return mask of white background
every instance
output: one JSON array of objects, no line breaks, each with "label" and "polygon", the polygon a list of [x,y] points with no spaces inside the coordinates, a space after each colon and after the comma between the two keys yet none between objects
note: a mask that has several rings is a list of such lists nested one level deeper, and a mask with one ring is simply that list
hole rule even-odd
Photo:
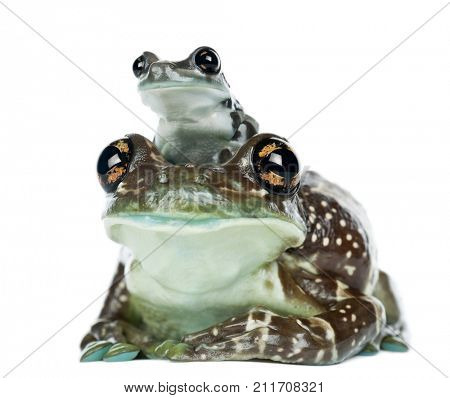
[{"label": "white background", "polygon": [[[251,385],[255,381],[323,381],[326,396],[372,396],[415,393],[443,396],[449,382],[433,365],[449,375],[450,333],[448,301],[450,255],[449,66],[450,10],[449,6],[291,139],[304,163],[350,190],[365,205],[373,224],[379,251],[380,266],[393,275],[409,326],[408,341],[414,349],[406,354],[382,353],[372,358],[355,358],[337,366],[313,367],[254,362],[202,363],[172,363],[165,361],[79,364],[78,343],[100,310],[102,297],[1,381],[2,396],[37,396],[123,395],[123,383],[183,382],[236,383]],[[130,132],[153,133],[4,8],[0,6],[0,129],[1,287],[0,372],[7,373],[106,290],[115,269],[118,247],[107,239],[100,219],[104,197],[95,175],[96,158],[106,144]],[[228,82],[248,113],[258,119],[262,131],[288,136],[445,4],[444,1],[364,2],[210,1],[19,1],[5,0],[8,6],[153,127],[157,119],[140,103],[130,66],[143,49],[156,52],[162,59],[181,60],[199,45],[210,45],[220,53]]]}]

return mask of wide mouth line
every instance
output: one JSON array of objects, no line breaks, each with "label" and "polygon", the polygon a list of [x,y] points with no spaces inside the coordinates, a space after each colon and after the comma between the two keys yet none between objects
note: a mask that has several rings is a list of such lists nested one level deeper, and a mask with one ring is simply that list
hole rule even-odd
[{"label": "wide mouth line", "polygon": [[176,81],[172,81],[152,82],[143,82],[139,84],[139,89],[142,91],[163,90],[161,89],[168,90],[187,89],[191,89],[195,90],[196,89],[200,90],[201,89],[214,90],[222,92],[227,92],[223,88],[210,83],[203,83],[205,82],[199,83],[190,81],[188,82]]},{"label": "wide mouth line", "polygon": [[183,225],[187,228],[192,227],[202,227],[208,229],[214,229],[214,227],[225,227],[231,225],[235,225],[253,223],[260,223],[262,228],[270,228],[265,222],[273,224],[278,223],[284,223],[291,224],[297,228],[300,233],[304,233],[303,228],[297,224],[294,220],[268,216],[260,217],[226,217],[206,215],[199,215],[192,217],[192,215],[176,214],[155,214],[140,213],[136,214],[127,214],[107,215],[103,217],[104,224],[110,226],[120,224],[129,224],[144,229],[150,229],[158,226],[170,228],[169,227],[177,228]]}]

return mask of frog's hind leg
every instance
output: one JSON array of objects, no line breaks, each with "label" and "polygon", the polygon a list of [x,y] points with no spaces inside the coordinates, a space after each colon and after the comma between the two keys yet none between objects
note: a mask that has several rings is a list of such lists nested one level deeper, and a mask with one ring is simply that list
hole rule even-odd
[{"label": "frog's hind leg", "polygon": [[384,272],[380,270],[378,281],[375,287],[374,294],[384,305],[386,312],[386,323],[383,328],[382,333],[379,339],[379,345],[381,349],[389,351],[400,352],[404,352],[408,350],[408,347],[401,334],[404,328],[404,323],[401,317],[401,311],[393,291],[388,275]]},{"label": "frog's hind leg", "polygon": [[377,299],[363,296],[362,297],[345,299],[332,306],[325,312],[315,316],[306,318],[293,316],[282,316],[262,307],[255,307],[247,313],[227,320],[202,331],[185,336],[180,344],[167,344],[161,351],[161,346],[155,347],[151,354],[158,354],[176,360],[237,360],[264,359],[282,362],[321,365],[337,363],[358,353],[364,345],[380,333],[381,326],[384,321],[384,309]]},{"label": "frog's hind leg", "polygon": [[104,360],[107,361],[122,361],[131,360],[137,357],[141,351],[140,347],[148,342],[148,336],[139,329],[134,326],[126,319],[126,315],[129,295],[125,285],[124,276],[124,265],[120,262],[117,271],[115,275],[98,320],[92,326],[90,330],[85,336],[80,344],[82,351],[80,361],[85,362]]}]

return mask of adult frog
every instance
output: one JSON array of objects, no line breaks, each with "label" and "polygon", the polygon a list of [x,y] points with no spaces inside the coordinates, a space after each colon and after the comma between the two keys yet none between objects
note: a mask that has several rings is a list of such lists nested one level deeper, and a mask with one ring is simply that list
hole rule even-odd
[{"label": "adult frog", "polygon": [[103,220],[109,237],[124,246],[117,271],[99,318],[82,341],[82,361],[122,361],[141,357],[180,360],[239,360],[260,359],[299,364],[334,364],[360,353],[371,354],[379,350],[404,351],[407,347],[400,336],[402,321],[387,275],[376,268],[375,250],[365,212],[349,193],[312,171],[302,171],[298,158],[286,140],[272,134],[258,134],[250,138],[227,163],[221,166],[173,165],[163,157],[154,143],[139,135],[133,134],[107,145],[99,158],[98,176],[108,198]]},{"label": "adult frog", "polygon": [[258,131],[258,124],[253,118],[245,114],[243,108],[230,91],[230,87],[221,69],[221,61],[217,52],[211,48],[202,46],[193,51],[186,59],[176,62],[161,60],[153,53],[145,52],[134,61],[133,71],[138,81],[138,90],[144,104],[149,106],[159,117],[159,123],[155,137],[155,144],[163,156],[170,162],[179,164],[192,163],[198,164],[211,163],[222,163],[230,159],[241,145]]}]

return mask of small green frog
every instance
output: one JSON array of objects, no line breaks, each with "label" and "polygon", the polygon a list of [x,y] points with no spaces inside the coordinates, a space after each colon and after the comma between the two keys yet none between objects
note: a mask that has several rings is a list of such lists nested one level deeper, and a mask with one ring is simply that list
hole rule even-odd
[{"label": "small green frog", "polygon": [[[180,361],[237,360],[261,359],[298,364],[335,364],[357,354],[373,354],[380,348],[393,351],[404,351],[408,348],[400,336],[403,326],[398,306],[386,274],[377,270],[374,245],[365,212],[349,193],[312,171],[302,170],[300,162],[287,140],[271,134],[253,134],[224,165],[180,165],[169,162],[158,149],[158,145],[139,135],[133,134],[107,145],[100,156],[97,168],[100,183],[108,195],[104,221],[108,236],[123,246],[118,268],[99,318],[81,342],[82,361],[122,361],[137,358],[165,358]],[[196,96],[189,87],[189,96]]]},{"label": "small green frog", "polygon": [[138,90],[144,104],[149,106],[160,118],[154,143],[161,153],[169,162],[178,164],[193,163],[197,164],[214,163],[223,163],[231,158],[240,146],[258,131],[258,124],[253,118],[245,114],[241,105],[234,97],[222,71],[220,58],[216,51],[211,48],[203,46],[195,50],[184,60],[176,62],[161,60],[152,52],[145,52],[133,63],[133,71],[138,81]]}]

